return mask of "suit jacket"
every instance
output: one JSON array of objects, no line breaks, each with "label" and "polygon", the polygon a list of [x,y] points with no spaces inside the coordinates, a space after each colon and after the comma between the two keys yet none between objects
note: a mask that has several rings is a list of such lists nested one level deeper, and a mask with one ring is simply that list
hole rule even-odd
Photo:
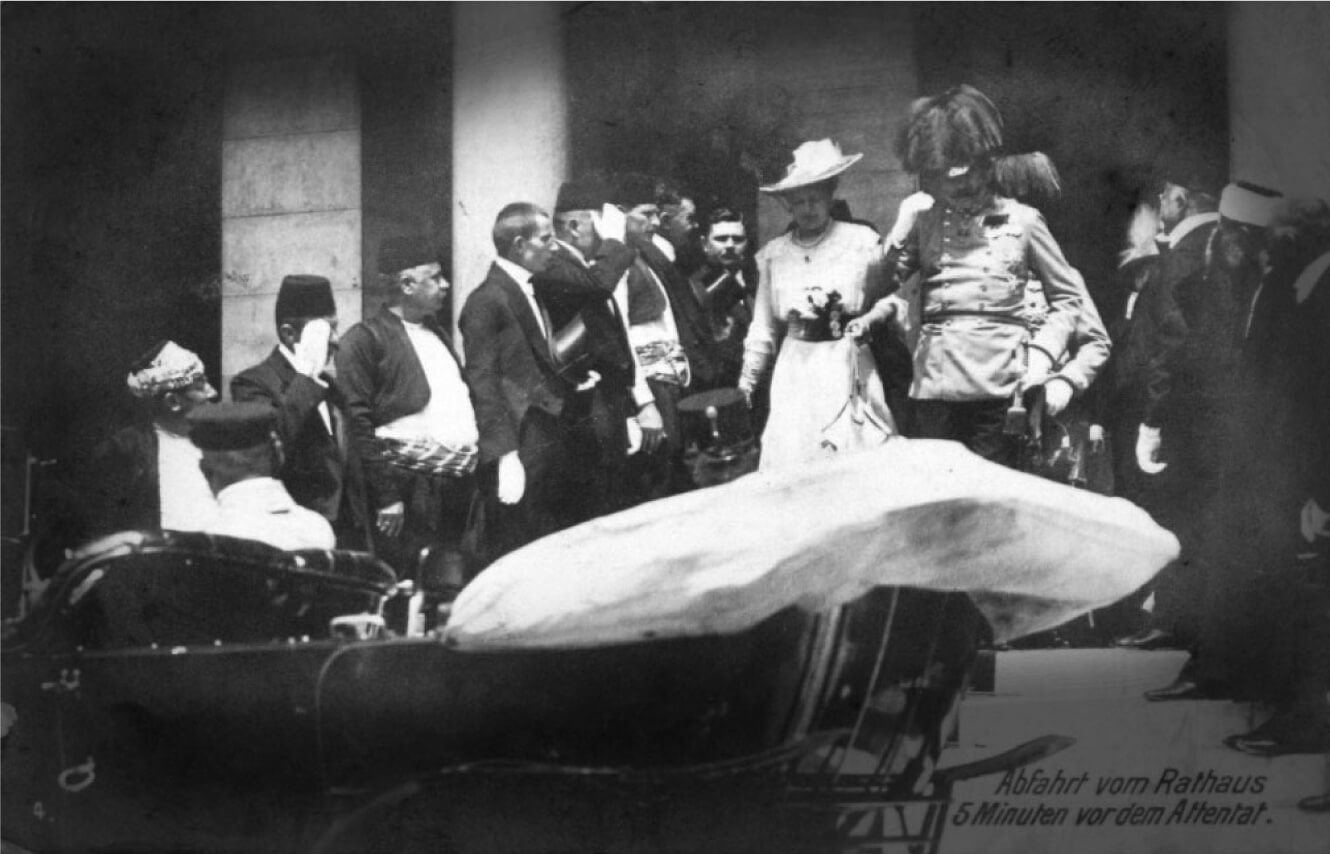
[{"label": "suit jacket", "polygon": [[[743,279],[742,287],[738,278],[726,275],[726,270],[704,263],[690,275],[689,281],[694,297],[701,308],[713,344],[712,349],[718,364],[716,380],[719,385],[729,388],[737,385],[742,364],[743,344],[752,321],[757,272],[747,264],[739,271]],[[717,284],[724,277],[726,282]]]},{"label": "suit jacket", "polygon": [[[520,448],[523,421],[531,408],[539,409],[558,419],[574,387],[558,375],[545,335],[520,286],[498,265],[493,263],[484,282],[468,298],[458,321],[463,336],[467,378],[474,396],[482,463],[492,461]],[[528,454],[538,453],[543,449],[523,448],[523,462],[529,465]]]},{"label": "suit jacket", "polygon": [[1217,226],[1217,216],[1186,233],[1163,253],[1151,285],[1142,291],[1136,308],[1140,314],[1135,331],[1142,337],[1141,346],[1145,351],[1145,423],[1156,426],[1179,412],[1178,401],[1171,400],[1177,376],[1184,368],[1190,323],[1184,294],[1205,281],[1206,249]]},{"label": "suit jacket", "polygon": [[547,269],[532,278],[533,289],[550,314],[555,329],[561,329],[579,317],[587,329],[585,368],[599,372],[604,384],[618,392],[627,392],[634,385],[635,365],[625,329],[613,296],[616,285],[634,261],[636,253],[618,240],[605,240],[594,258],[586,265],[561,243],[556,244],[556,252]]},{"label": "suit jacket", "polygon": [[715,387],[722,372],[721,361],[718,357],[706,318],[688,280],[670,260],[648,239],[633,242],[640,255],[666,289],[679,338],[679,342],[688,357],[692,376],[689,392],[699,392]]},{"label": "suit jacket", "polygon": [[[376,428],[422,410],[429,402],[431,394],[427,379],[400,317],[386,306],[376,314],[355,325],[342,336],[335,359],[337,374],[336,385],[343,400],[357,459],[362,467],[373,508],[380,509],[406,499],[399,488],[399,479],[381,453],[374,434]],[[453,360],[457,359],[450,337],[431,317],[423,325],[440,338]],[[472,389],[471,396],[474,408],[476,395]]]},{"label": "suit jacket", "polygon": [[278,477],[297,504],[319,513],[331,522],[363,523],[365,516],[362,483],[351,465],[347,453],[322,417],[319,406],[326,401],[334,424],[343,418],[335,388],[322,386],[312,379],[297,372],[277,347],[266,360],[234,376],[231,385],[231,398],[238,402],[258,402],[270,404],[277,411],[277,431],[283,446],[286,461]]}]

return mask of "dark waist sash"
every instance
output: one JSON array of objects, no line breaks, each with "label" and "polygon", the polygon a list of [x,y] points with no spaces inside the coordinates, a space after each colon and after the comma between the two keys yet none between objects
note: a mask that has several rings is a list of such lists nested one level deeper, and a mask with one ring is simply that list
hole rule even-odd
[{"label": "dark waist sash", "polygon": [[844,337],[845,325],[857,315],[839,314],[833,317],[806,318],[792,311],[787,316],[787,337],[808,342],[825,342],[839,340]]}]

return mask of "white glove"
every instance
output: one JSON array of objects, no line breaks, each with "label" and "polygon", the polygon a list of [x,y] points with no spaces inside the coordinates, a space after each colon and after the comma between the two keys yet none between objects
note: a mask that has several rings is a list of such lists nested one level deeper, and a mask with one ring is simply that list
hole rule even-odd
[{"label": "white glove", "polygon": [[328,361],[331,327],[327,319],[317,318],[305,324],[299,341],[295,342],[293,353],[295,357],[295,366],[300,373],[311,378],[316,378],[324,369]]},{"label": "white glove", "polygon": [[514,505],[522,499],[525,491],[525,471],[517,452],[513,451],[500,458],[498,466],[498,477],[497,494],[501,503],[508,505]]},{"label": "white glove", "polygon": [[626,455],[630,456],[636,453],[641,449],[643,440],[643,431],[641,425],[636,417],[631,417],[626,420],[627,442]]},{"label": "white glove", "polygon": [[1330,538],[1330,514],[1321,508],[1314,498],[1309,498],[1302,508],[1300,522],[1301,533],[1308,542],[1313,542],[1318,538]]},{"label": "white glove", "polygon": [[898,215],[895,223],[887,236],[888,245],[901,246],[914,227],[919,215],[931,209],[934,204],[933,196],[923,192],[917,192],[903,199],[898,210]]},{"label": "white glove", "polygon": [[582,392],[591,390],[599,383],[602,378],[600,374],[593,370],[587,372],[586,378],[581,381],[574,389],[578,392]]},{"label": "white glove", "polygon": [[1136,447],[1136,455],[1139,468],[1146,474],[1157,474],[1161,472],[1167,467],[1166,463],[1159,462],[1158,457],[1161,444],[1160,429],[1142,424],[1139,429]]},{"label": "white glove", "polygon": [[624,242],[626,238],[627,219],[625,215],[617,206],[607,203],[603,207],[599,217],[596,221],[596,227],[601,238],[606,240],[613,239]]},{"label": "white glove", "polygon": [[1048,415],[1055,417],[1062,413],[1070,403],[1073,393],[1073,388],[1070,383],[1064,381],[1050,382],[1044,383],[1044,395],[1045,409]]},{"label": "white glove", "polygon": [[1053,366],[1050,357],[1041,349],[1031,346],[1028,350],[1026,374],[1023,381],[1025,389],[1032,389],[1043,384],[1049,379]]}]

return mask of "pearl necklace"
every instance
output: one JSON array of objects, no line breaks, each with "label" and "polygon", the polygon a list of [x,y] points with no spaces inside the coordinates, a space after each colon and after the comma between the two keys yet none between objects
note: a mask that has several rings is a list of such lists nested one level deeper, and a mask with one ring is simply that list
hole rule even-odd
[{"label": "pearl necklace", "polygon": [[810,243],[801,242],[796,231],[790,234],[791,240],[795,246],[805,251],[805,261],[810,262],[812,257],[806,253],[824,242],[834,227],[834,222],[829,222],[818,237]]}]

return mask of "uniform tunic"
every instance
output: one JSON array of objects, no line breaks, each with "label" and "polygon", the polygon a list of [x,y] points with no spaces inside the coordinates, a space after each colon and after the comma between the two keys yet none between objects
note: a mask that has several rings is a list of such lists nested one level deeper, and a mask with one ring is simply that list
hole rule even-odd
[{"label": "uniform tunic", "polygon": [[[1084,308],[1092,305],[1080,274],[1068,264],[1039,211],[1008,198],[996,197],[986,209],[972,216],[940,204],[921,214],[900,255],[900,280],[920,272],[921,333],[915,350],[912,398],[961,402],[1009,398],[1026,370],[1025,343],[1046,351],[1055,361],[1062,356]],[[1032,274],[1042,282],[1050,310],[1047,321],[1032,339],[1020,317],[1025,298],[1025,285]],[[1078,391],[1084,391],[1091,379],[1074,372],[1066,377]]]}]

